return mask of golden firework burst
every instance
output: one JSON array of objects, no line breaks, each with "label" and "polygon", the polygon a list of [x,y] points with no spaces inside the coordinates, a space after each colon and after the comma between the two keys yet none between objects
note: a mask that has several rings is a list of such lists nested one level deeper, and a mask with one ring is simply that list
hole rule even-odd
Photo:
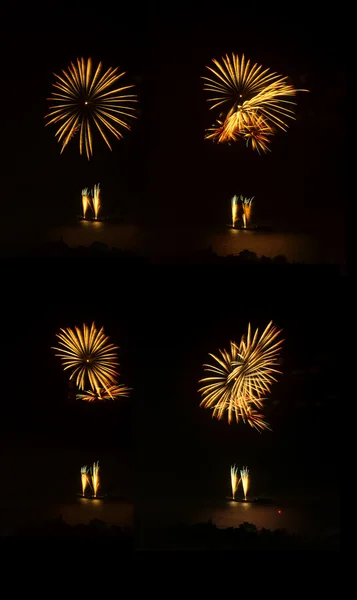
[{"label": "golden firework burst", "polygon": [[63,329],[56,336],[59,340],[59,347],[53,347],[57,352],[56,356],[60,357],[65,370],[71,370],[70,379],[75,378],[77,386],[83,391],[88,383],[92,391],[96,393],[103,387],[108,393],[109,387],[115,385],[118,374],[116,367],[119,366],[117,352],[118,346],[108,343],[109,337],[105,335],[103,327],[98,331],[93,321],[91,328],[84,323],[82,331],[79,327]]},{"label": "golden firework burst", "polygon": [[270,322],[260,337],[258,328],[252,338],[250,323],[248,327],[247,339],[243,336],[238,346],[235,342],[230,342],[230,351],[220,350],[220,357],[210,354],[215,361],[213,365],[204,365],[205,371],[210,372],[213,376],[204,378],[200,382],[206,384],[199,389],[203,397],[200,406],[213,409],[213,416],[222,419],[226,411],[228,412],[228,423],[235,417],[237,423],[241,419],[257,429],[268,429],[268,426],[256,409],[262,407],[272,383],[276,381],[275,374],[282,372],[274,368],[279,364],[278,357],[283,340],[275,340],[281,332]]},{"label": "golden firework burst", "polygon": [[271,140],[271,136],[273,135],[273,131],[272,127],[267,124],[263,117],[261,117],[254,122],[246,126],[242,135],[242,136],[246,141],[246,145],[249,146],[249,142],[253,150],[256,150],[260,155],[260,150],[265,153],[272,150],[268,146]]},{"label": "golden firework burst", "polygon": [[246,61],[244,54],[241,58],[233,53],[231,58],[228,54],[219,61],[213,59],[214,67],[207,67],[214,77],[203,77],[205,91],[209,92],[210,111],[229,103],[229,110],[225,113],[221,113],[220,118],[215,126],[207,130],[206,139],[211,139],[220,143],[233,141],[242,138],[251,143],[253,150],[267,152],[270,138],[274,131],[274,126],[286,131],[288,127],[287,119],[295,119],[292,107],[297,104],[287,98],[295,96],[298,91],[302,91],[287,83],[287,78],[262,67],[257,64],[251,66],[250,60]]},{"label": "golden firework burst", "polygon": [[108,147],[112,149],[105,130],[107,130],[119,140],[123,137],[121,129],[131,129],[125,119],[135,118],[135,109],[132,105],[137,102],[137,96],[133,94],[122,93],[135,86],[129,85],[113,88],[114,85],[126,72],[118,73],[118,68],[110,68],[101,76],[102,63],[100,62],[93,76],[91,58],[87,59],[77,59],[77,64],[71,62],[66,71],[62,69],[62,76],[55,74],[56,82],[52,85],[56,89],[48,99],[51,103],[49,113],[44,117],[48,120],[46,126],[54,123],[59,125],[55,136],[62,145],[61,153],[75,134],[79,132],[80,155],[85,151],[89,161],[93,154],[93,140],[92,129],[93,125],[97,128]]}]

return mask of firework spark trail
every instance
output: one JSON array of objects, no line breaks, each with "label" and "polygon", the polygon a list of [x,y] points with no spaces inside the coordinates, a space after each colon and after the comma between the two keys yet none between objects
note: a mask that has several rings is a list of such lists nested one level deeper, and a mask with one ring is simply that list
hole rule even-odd
[{"label": "firework spark trail", "polygon": [[91,207],[91,202],[90,191],[88,188],[84,188],[83,190],[82,188],[82,200],[83,218],[85,219],[88,208]]},{"label": "firework spark trail", "polygon": [[287,83],[287,78],[255,64],[251,67],[250,60],[246,61],[245,56],[241,58],[233,53],[231,58],[228,54],[219,62],[213,58],[214,67],[206,66],[212,75],[208,77],[203,77],[205,90],[211,95],[207,101],[211,103],[210,110],[229,104],[229,111],[221,114],[216,125],[206,131],[206,139],[211,139],[220,143],[234,141],[240,138],[245,139],[247,145],[251,144],[253,150],[266,152],[275,126],[286,132],[288,126],[286,120],[295,118],[292,108],[296,103],[288,99],[300,91]]},{"label": "firework spark trail", "polygon": [[84,323],[82,331],[79,327],[63,329],[56,336],[59,340],[60,347],[53,347],[57,352],[56,356],[60,357],[65,371],[71,369],[70,379],[75,378],[78,387],[83,391],[88,381],[91,390],[96,393],[100,388],[104,388],[109,394],[108,388],[117,383],[118,372],[116,367],[119,365],[117,352],[118,346],[108,343],[109,337],[105,335],[103,326],[98,332],[94,322],[93,322],[90,328]]},{"label": "firework spark trail", "polygon": [[247,494],[249,486],[249,472],[247,468],[248,467],[243,467],[241,471],[240,472],[243,490],[244,496],[244,500],[248,499],[247,498]]},{"label": "firework spark trail", "polygon": [[131,389],[122,384],[116,385],[110,386],[106,389],[101,389],[85,391],[84,393],[77,394],[76,398],[83,401],[92,402],[110,400],[114,400],[120,397],[128,397]]},{"label": "firework spark trail", "polygon": [[233,465],[232,467],[231,465],[231,478],[232,496],[234,501],[235,499],[235,495],[238,489],[239,483],[240,483],[240,479],[238,473],[238,467],[235,466],[237,465]]},{"label": "firework spark trail", "polygon": [[246,146],[249,147],[250,142],[252,149],[257,151],[259,155],[261,150],[265,153],[271,151],[268,145],[270,143],[271,139],[270,139],[274,132],[273,128],[267,124],[265,120],[261,117],[255,121],[246,125],[243,131],[242,136],[246,142]]},{"label": "firework spark trail", "polygon": [[88,474],[89,476],[89,470],[87,466],[83,466],[82,468],[81,466],[81,477],[82,491],[82,495],[85,496],[85,492],[89,484],[89,479]]},{"label": "firework spark trail", "polygon": [[45,117],[48,121],[46,125],[55,124],[59,125],[55,135],[62,144],[61,153],[75,134],[79,131],[79,138],[80,154],[86,153],[89,161],[93,154],[93,138],[92,129],[94,125],[111,151],[112,149],[107,136],[107,130],[119,140],[123,137],[120,128],[131,129],[125,119],[135,118],[135,108],[131,105],[137,102],[137,95],[122,93],[135,86],[130,85],[113,88],[113,86],[125,73],[118,73],[118,68],[110,68],[101,76],[102,63],[100,62],[93,76],[91,59],[77,58],[77,64],[71,62],[66,71],[62,69],[62,75],[55,75],[56,81],[53,85],[56,91],[52,91],[52,96],[48,99],[50,103],[49,112]]},{"label": "firework spark trail", "polygon": [[93,498],[97,497],[97,493],[99,488],[100,481],[99,480],[99,460],[98,462],[94,462],[93,465],[91,472],[91,476],[93,492]]},{"label": "firework spark trail", "polygon": [[93,195],[93,207],[94,217],[96,221],[98,218],[99,210],[101,206],[100,201],[100,184],[96,184],[98,185],[94,185],[93,192],[92,197]]},{"label": "firework spark trail", "polygon": [[239,216],[239,206],[238,197],[235,195],[234,195],[231,201],[232,221],[232,227],[234,228]]},{"label": "firework spark trail", "polygon": [[212,416],[222,419],[226,411],[228,412],[228,420],[230,424],[234,416],[237,423],[241,420],[258,430],[270,429],[256,409],[261,409],[272,384],[276,379],[274,375],[281,372],[274,368],[279,365],[278,357],[283,340],[275,340],[281,332],[270,322],[260,337],[258,328],[252,338],[250,324],[249,323],[247,338],[242,336],[239,346],[233,342],[230,343],[230,351],[220,350],[220,357],[210,354],[215,361],[213,365],[204,364],[204,370],[214,374],[199,381],[205,385],[199,389],[203,398],[200,405],[214,410]]}]

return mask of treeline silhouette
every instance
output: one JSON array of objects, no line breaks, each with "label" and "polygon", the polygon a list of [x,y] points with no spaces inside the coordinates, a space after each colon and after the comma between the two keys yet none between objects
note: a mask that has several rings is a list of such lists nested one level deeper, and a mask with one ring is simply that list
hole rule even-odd
[{"label": "treeline silhouette", "polygon": [[167,257],[163,254],[154,258],[147,256],[142,256],[130,251],[111,247],[101,242],[95,242],[88,246],[71,247],[62,241],[49,242],[34,246],[30,248],[17,250],[6,248],[2,248],[1,255],[13,256],[38,257],[102,258],[113,258],[129,265],[136,263],[143,264],[148,264],[152,262],[161,262],[185,264],[233,264],[250,265],[254,264],[266,266],[271,265],[297,265],[302,263],[290,263],[284,255],[279,255],[272,258],[264,256],[258,256],[257,254],[246,249],[236,255],[220,256],[215,253],[211,246],[206,249],[188,253],[178,253],[176,256],[171,254]]},{"label": "treeline silhouette", "polygon": [[[340,552],[340,537],[339,533],[325,538],[296,535],[281,529],[272,531],[265,529],[258,530],[254,524],[245,522],[236,528],[219,529],[210,521],[193,525],[178,524],[167,528],[156,549],[183,551],[191,550],[196,551],[259,551],[279,551],[288,552],[325,551]],[[131,530],[126,530],[114,525],[110,525],[96,519],[87,524],[69,525],[60,517],[55,519],[41,523],[34,523],[21,526],[15,536],[10,536],[2,540],[18,538],[47,537],[95,538],[99,537],[116,538],[115,545],[116,549],[129,552],[136,548]],[[140,549],[149,550],[154,548],[148,547]]]},{"label": "treeline silhouette", "polygon": [[285,530],[279,529],[274,531],[265,529],[258,530],[254,524],[246,522],[235,528],[220,529],[210,521],[206,523],[199,523],[191,526],[180,524],[168,531],[168,549],[175,550],[202,550],[225,551],[261,551],[265,552],[268,550],[289,552],[290,551],[332,551],[339,551],[339,534],[328,538],[306,537],[289,533]]}]

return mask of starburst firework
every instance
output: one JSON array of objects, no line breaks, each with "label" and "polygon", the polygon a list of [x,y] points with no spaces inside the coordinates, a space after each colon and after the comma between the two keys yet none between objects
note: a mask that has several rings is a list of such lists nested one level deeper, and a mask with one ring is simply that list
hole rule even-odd
[{"label": "starburst firework", "polygon": [[253,150],[266,152],[275,127],[286,131],[288,127],[287,120],[294,119],[294,112],[291,107],[297,104],[287,98],[295,96],[297,92],[306,90],[298,90],[287,83],[287,78],[255,64],[251,66],[250,61],[233,53],[231,58],[228,54],[219,62],[213,58],[214,67],[207,67],[214,77],[203,77],[205,91],[209,92],[210,111],[229,103],[229,110],[225,113],[221,113],[216,125],[207,130],[205,137],[221,143],[235,141],[241,138],[246,140],[247,145],[251,144]]},{"label": "starburst firework", "polygon": [[88,381],[92,391],[95,392],[103,388],[108,392],[108,388],[116,383],[118,373],[116,368],[119,364],[116,350],[119,348],[113,344],[108,343],[109,337],[105,335],[103,326],[98,332],[94,322],[90,327],[83,323],[83,331],[79,327],[63,329],[56,336],[59,340],[59,347],[53,347],[62,361],[65,370],[71,370],[70,379],[75,378],[77,386],[82,390],[84,390]]},{"label": "starburst firework", "polygon": [[85,151],[89,161],[93,154],[93,143],[92,126],[96,127],[110,150],[112,149],[107,136],[106,129],[119,140],[123,137],[120,128],[131,129],[125,119],[135,118],[135,108],[131,105],[137,102],[137,96],[133,94],[122,93],[135,86],[131,85],[113,88],[113,86],[125,73],[118,73],[118,68],[110,68],[101,76],[102,63],[99,64],[93,76],[91,58],[87,59],[77,59],[77,64],[71,62],[66,71],[62,69],[62,76],[55,74],[56,82],[52,85],[56,89],[48,99],[51,103],[49,112],[45,117],[48,121],[45,126],[55,123],[59,125],[55,136],[62,145],[61,153],[75,134],[79,132],[80,155]]},{"label": "starburst firework", "polygon": [[276,379],[274,375],[281,372],[274,368],[279,364],[278,357],[283,340],[275,340],[281,332],[270,322],[260,337],[258,337],[258,328],[252,338],[250,323],[248,327],[247,339],[243,336],[238,346],[235,342],[230,342],[230,351],[220,350],[220,357],[210,354],[215,361],[213,365],[204,365],[205,370],[214,375],[201,380],[205,385],[199,389],[203,397],[200,405],[213,410],[213,416],[222,419],[226,411],[228,412],[228,420],[230,424],[234,416],[237,423],[241,419],[258,430],[269,429],[267,424],[263,419],[263,415],[256,410],[261,409],[272,384]]}]

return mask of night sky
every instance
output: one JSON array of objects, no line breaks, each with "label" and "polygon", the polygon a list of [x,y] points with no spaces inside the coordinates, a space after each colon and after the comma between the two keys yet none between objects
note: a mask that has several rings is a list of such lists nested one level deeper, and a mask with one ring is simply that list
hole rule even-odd
[{"label": "night sky", "polygon": [[[337,441],[341,424],[340,398],[341,355],[346,329],[344,289],[335,282],[320,281],[318,290],[307,281],[286,279],[284,285],[277,286],[275,281],[262,279],[254,284],[243,276],[242,281],[229,281],[231,270],[223,269],[196,272],[187,292],[187,273],[176,269],[172,278],[165,277],[163,269],[138,270],[132,277],[126,274],[121,291],[111,293],[80,292],[80,287],[69,275],[60,286],[54,277],[41,284],[36,276],[32,280],[32,292],[25,303],[16,284],[9,290],[3,305],[4,323],[2,331],[2,384],[1,427],[2,439],[26,439],[45,450],[48,445],[94,448],[98,454],[104,449],[108,452],[131,451],[133,456],[133,479],[141,494],[154,494],[162,484],[167,489],[184,488],[187,482],[194,486],[204,479],[214,487],[214,471],[220,473],[230,461],[245,460],[254,468],[272,472],[284,482],[299,477],[316,485],[329,479],[337,483],[340,456]],[[247,426],[214,421],[209,411],[199,408],[198,380],[204,376],[202,365],[207,361],[209,352],[215,353],[245,333],[249,320],[254,328],[264,328],[271,319],[283,330],[282,375],[272,389],[265,416],[274,430],[261,435]],[[99,326],[104,325],[106,333],[120,346],[119,354],[121,381],[133,389],[130,400],[98,405],[67,404],[67,378],[50,347],[55,344],[55,334],[59,328],[93,321]]]},{"label": "night sky", "polygon": [[[141,2],[118,8],[110,4],[74,6],[50,5],[44,10],[30,4],[3,8],[1,121],[2,141],[2,196],[0,241],[22,241],[79,214],[81,188],[101,182],[102,198],[107,214],[121,213],[127,223],[150,225],[154,223],[224,225],[228,219],[229,200],[234,193],[256,197],[257,218],[292,228],[311,227],[343,238],[346,213],[346,141],[345,104],[346,88],[342,12],[311,11],[311,3],[248,9],[225,1],[192,8],[186,3]],[[42,452],[54,447],[73,449],[87,448],[96,461],[101,453],[127,459],[135,490],[129,497],[139,503],[146,496],[188,488],[193,495],[206,482],[208,494],[221,490],[221,477],[226,478],[226,466],[241,460],[287,484],[305,480],[338,488],[340,458],[337,441],[342,418],[340,388],[345,333],[348,329],[344,282],[326,271],[326,276],[302,271],[265,273],[253,268],[124,267],[114,260],[2,261],[2,310],[0,434],[5,453],[7,443],[35,446]],[[311,90],[297,95],[296,119],[286,134],[274,135],[271,154],[260,156],[240,143],[227,146],[204,141],[204,130],[213,123],[200,78],[213,57],[219,58],[233,51],[288,77],[294,86]],[[93,161],[79,156],[79,139],[73,139],[61,156],[53,126],[43,126],[54,74],[81,56],[128,72],[124,82],[136,84],[139,97],[137,119],[122,141],[113,140],[113,153],[95,136]],[[272,389],[265,415],[274,432],[260,435],[247,426],[212,420],[210,411],[199,408],[198,384],[209,352],[216,353],[246,333],[248,322],[262,330],[271,319],[283,332],[282,375]],[[133,389],[129,400],[95,405],[68,402],[68,380],[52,350],[59,328],[95,321],[119,345],[120,381]]]},{"label": "night sky", "polygon": [[[344,215],[345,145],[344,109],[346,84],[341,27],[339,13],[315,12],[300,3],[285,8],[245,9],[225,3],[206,3],[204,8],[190,8],[184,3],[178,6],[152,2],[113,10],[109,4],[62,9],[50,6],[44,11],[33,5],[22,8],[6,8],[3,16],[2,54],[3,58],[1,116],[3,158],[2,163],[2,215],[9,225],[1,236],[20,236],[23,232],[77,214],[81,187],[100,181],[107,212],[121,211],[129,222],[173,221],[225,223],[228,200],[234,192],[256,196],[261,217],[291,224],[311,223],[320,228],[341,223]],[[274,136],[271,155],[260,156],[239,143],[230,147],[203,141],[204,129],[213,123],[200,78],[211,59],[233,51],[248,56],[254,61],[290,77],[294,86],[308,88],[310,93],[297,95],[297,121],[292,123],[288,133]],[[61,155],[52,127],[44,128],[44,122],[53,76],[79,56],[102,60],[105,67],[118,66],[127,72],[126,81],[136,83],[139,96],[138,120],[133,123],[133,130],[120,142],[114,141],[112,154],[100,139],[96,140],[92,162],[79,156],[78,139],[73,140]]]}]

